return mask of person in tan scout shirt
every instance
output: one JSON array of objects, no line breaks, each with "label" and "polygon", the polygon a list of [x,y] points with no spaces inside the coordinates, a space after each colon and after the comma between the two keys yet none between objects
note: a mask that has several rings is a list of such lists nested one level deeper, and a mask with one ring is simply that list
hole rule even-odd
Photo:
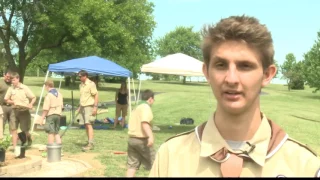
[{"label": "person in tan scout shirt", "polygon": [[35,103],[36,99],[35,95],[32,92],[27,86],[19,82],[19,74],[15,72],[11,72],[11,79],[12,85],[8,90],[4,98],[7,104],[11,104],[16,121],[15,122],[15,126],[13,131],[12,129],[13,147],[15,148],[18,139],[17,130],[20,123],[20,128],[22,132],[25,132],[27,137],[29,147],[32,143],[32,141],[31,136],[29,132],[31,124],[31,115],[29,110],[33,108],[33,104]]},{"label": "person in tan scout shirt", "polygon": [[88,136],[88,144],[84,147],[81,149],[84,151],[92,150],[94,148],[93,143],[93,130],[92,123],[93,125],[95,118],[96,113],[97,115],[98,94],[97,87],[96,89],[96,84],[88,78],[88,74],[86,71],[82,70],[78,73],[81,83],[79,86],[80,90],[80,106],[78,110],[76,111],[80,111],[80,124],[85,124],[86,132]]},{"label": "person in tan scout shirt", "polygon": [[4,78],[0,80],[0,102],[1,106],[0,108],[2,120],[0,122],[0,135],[2,139],[3,135],[3,134],[5,130],[5,125],[8,120],[10,134],[13,129],[16,129],[12,127],[15,127],[15,119],[14,114],[13,114],[11,105],[6,103],[4,99],[4,97],[8,89],[11,85],[11,73],[12,72],[8,71],[4,73]]},{"label": "person in tan scout shirt", "polygon": [[43,110],[43,111],[40,122],[41,126],[46,118],[44,130],[48,133],[48,144],[53,144],[56,139],[56,144],[62,144],[61,139],[59,134],[60,126],[60,118],[62,113],[63,105],[63,97],[61,93],[57,91],[54,87],[54,82],[51,80],[47,80],[45,83],[45,88],[48,92],[48,93],[44,99]]},{"label": "person in tan scout shirt", "polygon": [[142,100],[137,107],[133,110],[130,118],[128,124],[128,132],[129,138],[128,143],[127,172],[126,177],[134,177],[137,169],[139,169],[141,163],[143,163],[146,170],[150,170],[152,166],[155,157],[155,153],[153,148],[154,138],[152,132],[152,126],[151,122],[153,118],[153,114],[151,108],[151,107],[154,102],[154,93],[150,90],[145,90],[142,94]]},{"label": "person in tan scout shirt", "polygon": [[246,16],[231,16],[220,21],[215,25],[204,28],[203,33],[203,44],[202,48],[204,61],[203,71],[217,101],[217,106],[215,111],[206,122],[198,126],[193,130],[176,136],[166,141],[158,150],[155,161],[149,176],[154,177],[280,177],[312,177],[319,176],[320,160],[309,148],[289,137],[286,132],[263,114],[260,109],[260,99],[259,95],[262,88],[269,84],[276,72],[276,67],[274,63],[274,52],[271,34],[265,26],[259,23],[257,18]]}]

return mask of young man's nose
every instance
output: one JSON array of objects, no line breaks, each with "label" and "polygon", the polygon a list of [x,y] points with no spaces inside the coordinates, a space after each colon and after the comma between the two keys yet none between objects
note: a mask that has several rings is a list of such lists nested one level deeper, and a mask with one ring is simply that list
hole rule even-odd
[{"label": "young man's nose", "polygon": [[229,67],[229,69],[227,70],[225,79],[226,83],[231,84],[237,84],[239,81],[238,72],[236,68],[237,67],[231,67],[233,66]]}]

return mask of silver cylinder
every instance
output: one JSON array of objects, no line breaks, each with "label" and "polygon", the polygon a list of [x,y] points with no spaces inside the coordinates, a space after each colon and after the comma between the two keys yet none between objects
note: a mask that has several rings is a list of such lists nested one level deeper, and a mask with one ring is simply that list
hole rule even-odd
[{"label": "silver cylinder", "polygon": [[50,162],[56,162],[61,161],[61,150],[62,146],[61,144],[57,144],[53,143],[55,144],[47,144],[47,161]]}]

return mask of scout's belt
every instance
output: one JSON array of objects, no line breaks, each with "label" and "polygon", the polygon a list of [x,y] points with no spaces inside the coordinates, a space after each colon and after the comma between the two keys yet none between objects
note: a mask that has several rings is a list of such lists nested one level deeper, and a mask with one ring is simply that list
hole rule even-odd
[{"label": "scout's belt", "polygon": [[25,111],[29,110],[29,107],[18,105],[14,105],[12,108],[17,111]]},{"label": "scout's belt", "polygon": [[1,106],[11,106],[11,104],[3,103],[1,103]]}]

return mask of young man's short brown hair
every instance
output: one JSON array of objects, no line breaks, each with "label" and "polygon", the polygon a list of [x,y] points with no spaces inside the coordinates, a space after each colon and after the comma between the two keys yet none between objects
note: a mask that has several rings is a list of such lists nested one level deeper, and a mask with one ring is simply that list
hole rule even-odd
[{"label": "young man's short brown hair", "polygon": [[228,40],[243,41],[247,43],[251,47],[257,50],[260,55],[260,58],[264,69],[275,63],[274,62],[274,52],[273,41],[270,33],[265,25],[260,24],[259,20],[253,17],[242,15],[244,16],[231,16],[227,18],[221,20],[217,24],[210,26],[204,28],[202,32],[203,38],[202,51],[205,64],[209,67],[210,58],[212,49],[216,47],[221,43]]},{"label": "young man's short brown hair", "polygon": [[51,88],[55,87],[54,86],[54,82],[52,80],[48,80],[43,84]]},{"label": "young man's short brown hair", "polygon": [[78,73],[79,76],[84,76],[88,77],[88,75],[87,71],[83,70],[80,70]]},{"label": "young man's short brown hair", "polygon": [[142,97],[141,95],[142,100],[147,101],[150,97],[154,98],[154,92],[152,90],[148,89],[142,92]]},{"label": "young man's short brown hair", "polygon": [[19,79],[20,78],[19,73],[15,72],[12,72],[10,73],[11,79],[15,78]]}]

